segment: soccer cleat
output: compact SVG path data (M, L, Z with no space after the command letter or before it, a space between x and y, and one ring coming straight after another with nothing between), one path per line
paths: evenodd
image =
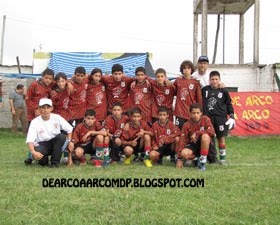
M100 168L102 165L102 164L101 160L95 160L94 158L93 162L94 160L94 165L96 168Z
M63 164L67 164L68 160L68 157L64 157L61 161Z
M161 158L157 160L157 164L162 165L163 163L163 161L162 156Z
M124 160L124 164L126 165L130 165L132 160L132 157L130 156L128 157L127 155Z
M205 163L201 163L198 159L198 165L197 166L198 170L203 171L207 170L206 169Z
M49 164L49 167L52 168L58 168L59 167L59 163L55 162L51 162L53 163Z
M143 163L147 166L145 167L151 168L152 167L152 163L151 160L147 159L143 161L145 162Z
M79 159L81 167L82 166L87 164L86 159L86 157L83 157Z
M26 158L24 161L25 165L31 165L32 163L32 159L30 158Z
M108 167L110 164L110 160L103 160L102 167Z

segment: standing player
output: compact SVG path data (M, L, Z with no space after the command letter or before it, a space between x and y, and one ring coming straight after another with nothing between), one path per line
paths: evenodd
M112 115L107 116L106 120L105 121L105 128L107 132L107 136L105 138L104 144L105 144L109 145L110 149L110 157L112 161L112 162L116 162L120 161L120 155L123 151L122 141L121 138L125 125L125 124L129 122L129 117L126 115L122 115L122 108L121 104L117 102L113 104L112 111Z
M59 72L55 77L56 84L53 88L51 92L50 97L53 103L53 113L59 114L61 116L66 120L69 121L71 117L68 105L69 101L69 91L67 87L67 77L65 73Z
M122 104L124 114L128 115L129 107L129 100L128 102L129 96L129 88L130 84L134 81L134 78L124 76L123 70L123 66L119 64L114 64L112 67L112 75L110 76L102 76L101 80L104 84L106 88L107 98L108 115L112 113L112 107L114 103L118 102Z
M140 108L143 120L147 122L148 124L152 124L151 107L152 109L152 93L150 85L147 84L146 79L146 71L144 67L140 67L136 68L135 73L136 82L133 88L131 87L129 94L130 96L130 104L131 102L130 108L132 109L136 107Z
M107 101L105 86L101 81L102 74L102 70L98 68L96 68L91 71L90 77L89 75L88 79L88 81L89 79L87 91L86 102L87 109L91 109L95 111L96 113L96 119L102 124L103 124L105 119L106 119L107 109Z
M210 85L206 86L202 89L203 103L203 110L204 114L210 117L215 130L218 142L220 155L220 162L224 164L226 157L226 147L225 138L228 134L228 130L234 128L235 123L234 116L234 111L229 93L226 88L219 88L220 78L220 73L217 71L212 71L209 76L210 81ZM229 115L229 119L226 117Z
M173 113L172 106L174 98L175 92L175 87L168 81L165 70L161 68L160 68L155 71L156 80L150 79L151 78L148 79L152 87L153 96L152 113L152 118L153 122L157 121L158 119L158 108L162 106L164 106L169 110L170 114L170 120L174 119L173 118Z
M36 117L40 115L40 112L38 107L40 98L48 98L50 97L50 93L53 83L54 75L54 71L48 68L44 70L42 74L42 78L33 82L28 88L25 101L26 101L28 123L30 124L32 120ZM32 163L32 155L28 151L28 155L24 162L27 166L28 165Z
M194 67L192 62L187 60L181 63L180 68L180 72L181 72L183 76L175 79L174 85L176 89L176 103L175 107L174 114L176 117L176 126L177 124L181 130L183 126L183 125L190 117L189 109L190 105L197 102L201 104L202 104L201 90L201 86L197 80L191 79L191 75L194 71Z
M162 157L165 156L172 155L172 152L175 152L175 148L178 147L179 141L180 131L178 127L173 124L172 120L169 120L169 112L167 108L163 106L161 106L160 108L159 106L158 114L159 120L153 123L152 128L153 132L152 145L152 149L150 153L150 159L155 162L162 164Z
M70 124L74 127L76 126L83 121L83 117L85 113L86 109L86 96L87 86L88 81L86 77L86 71L84 67L77 67L75 70L74 75L70 81L70 85L74 86L70 92L69 104L69 108L71 113L71 117Z
M141 110L138 108L134 108L131 112L131 121L125 125L122 135L121 139L124 146L124 152L126 157L124 161L125 164L127 165L131 164L132 156L133 152L134 153L142 152L143 146L144 148L144 154L145 152L144 160L144 164L148 167L152 167L152 163L149 158L149 154L151 149L151 137L153 133L151 129L146 122L142 120L141 114Z
M207 157L209 149L211 142L211 137L215 137L215 132L210 119L206 116L202 115L202 109L201 104L195 103L190 106L190 120L186 122L183 126L181 133L180 142L180 148L178 154L178 159L176 165L177 168L182 168L183 166L182 159L193 160L198 156L198 169L202 170L206 170L206 165Z
M104 136L106 136L106 131L96 119L94 110L87 110L84 116L84 120L82 123L78 124L73 133L73 137L69 145L74 149L74 153L76 157L80 160L80 165L85 165L86 161L85 152L91 155L90 161L97 167L101 167L102 163L101 162L102 156L104 152L103 166L109 166L109 152L108 148L104 149L103 145L104 141ZM68 165L71 166L72 164L72 152L69 155L69 161ZM96 151L93 150L96 148Z

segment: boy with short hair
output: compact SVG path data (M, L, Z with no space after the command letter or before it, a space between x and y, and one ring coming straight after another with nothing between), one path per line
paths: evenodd
M172 154L172 152L175 152L175 148L178 147L179 141L180 131L178 127L173 124L172 120L169 120L169 111L166 107L162 106L158 108L158 116L159 120L153 123L152 127L153 133L152 149L150 153L150 158L153 162L157 162L162 165L162 160L163 156L167 156Z
M183 125L190 117L189 108L192 103L196 103L197 102L201 104L202 104L201 85L200 87L199 81L195 80L196 79L191 79L191 75L194 71L194 66L192 62L188 60L186 60L181 63L180 67L180 71L183 77L179 77L175 79L174 85L176 89L176 103L174 112L174 116L176 116L176 120L175 124L181 129L182 129Z
M197 161L198 163L198 169L202 170L206 170L206 165L207 157L209 149L211 142L211 138L215 136L215 132L210 119L206 116L202 114L202 109L201 104L195 103L190 106L190 120L186 122L183 126L181 133L180 142L180 148L177 157L178 159L176 165L177 168L182 168L183 164L182 159L193 160L198 157Z
M210 81L210 85L206 86L202 89L203 103L204 114L210 117L210 118L215 130L219 148L220 156L220 163L224 163L226 159L226 147L225 138L228 134L228 130L232 129L235 125L234 114L234 110L231 102L231 98L227 89L223 88L218 88L221 80L219 71L212 71L209 76ZM216 157L216 152L214 152L215 155ZM229 120L228 116L229 114Z
M122 107L120 103L117 102L113 104L112 111L112 115L107 116L106 120L105 121L105 128L107 132L107 136L105 138L104 144L105 144L109 145L110 149L110 157L112 161L112 162L116 162L120 161L120 155L123 151L123 149L121 137L125 126L129 121L129 117L126 115L122 115Z
M69 145L75 150L69 154L69 161L68 165L71 166L72 164L72 153L74 153L76 157L80 160L80 165L85 165L86 163L85 152L91 155L90 161L97 167L101 167L102 164L101 159L104 152L103 166L109 166L109 152L108 148L104 149L103 145L104 141L104 137L107 135L105 129L101 125L96 119L95 115L96 115L94 110L87 110L84 116L84 120L82 123L78 124L73 133L73 137ZM96 151L93 150L96 148Z
M168 81L167 77L166 72L163 68L160 68L155 71L156 80L149 78L148 79L152 87L153 96L152 113L152 118L153 122L157 121L158 119L158 108L162 106L166 106L170 113L170 116L169 114L171 121L173 117L173 113L172 106L175 94L175 87Z
M53 85L54 73L55 72L51 69L48 68L43 71L42 76L39 80L34 81L29 87L27 91L25 100L27 109L27 116L28 124L30 124L32 120L36 117L40 115L39 109L38 108L39 100L42 98L49 98L50 96L50 92ZM24 161L25 165L30 165L32 162L32 155L28 152L27 157Z
M111 111L112 109L112 105L117 102L121 103L121 104L123 108L123 113L127 115L128 115L129 107L129 100L128 102L129 96L129 88L130 84L134 81L134 78L128 77L124 75L123 70L123 66L119 64L114 64L112 67L112 75L108 76L104 76L100 79L104 84L106 88L108 107L108 115L112 113Z
M83 117L85 113L86 109L86 94L88 83L88 81L86 75L86 71L84 67L77 67L75 70L73 77L71 78L69 82L73 87L71 87L69 102L69 109L71 113L71 117L70 124L74 127L76 127L79 123L83 122Z
M51 155L51 162L50 167L58 167L59 165L63 147L66 142L66 134L60 132L63 130L67 133L67 139L70 140L72 136L72 132L73 128L66 120L59 115L51 113L53 108L51 99L44 98L39 100L39 108L40 116L36 117L31 121L27 136L26 143L28 144L29 150L35 160L38 160L38 164L45 166L49 164L48 155ZM71 152L74 149L68 143L68 147Z
M130 98L130 104L131 104L130 108L132 109L136 107L139 107L142 113L142 117L144 121L145 121L149 124L152 124L152 110L151 112L152 104L152 96L153 98L152 91L150 85L147 84L146 79L146 71L144 67L137 67L135 71L135 83L134 87L131 87L129 92Z
M27 91L26 98L27 115L29 124L36 116L40 115L39 114L39 110L38 108L39 100L42 98L49 98L50 96L50 92L53 85L54 74L54 70L48 68L43 71L42 76L39 80L34 81L29 87Z
M91 109L95 111L96 113L96 119L102 124L103 124L106 118L107 110L107 98L106 94L105 85L101 82L102 74L102 70L98 68L96 68L91 71L91 73L88 78L88 85L87 90L86 103L87 109Z
M135 151L137 153L142 151L142 150L144 146L144 154L145 152L144 160L144 164L148 167L152 167L152 163L149 158L149 154L151 149L151 136L153 136L153 133L151 129L146 122L142 120L141 111L139 108L134 108L131 112L131 121L125 125L124 130L121 137L122 142L124 146L125 159L124 162L127 165L131 164L132 156L132 155Z

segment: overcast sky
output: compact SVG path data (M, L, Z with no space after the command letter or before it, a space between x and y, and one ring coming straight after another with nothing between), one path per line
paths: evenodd
M31 65L33 48L44 52L65 51L131 52L149 52L153 53L152 63L154 68L162 67L171 73L178 73L181 60L192 59L193 19L193 0L164 0L160 1L144 0L83 0L77 1L67 0L50 0L46 1L30 0L0 0L0 27L2 32L3 15L7 15L5 36L4 55L4 64L16 65L16 56L20 57L21 64ZM260 0L260 63L269 64L280 62L280 1L274 0ZM238 63L238 35L239 16L226 16L225 63ZM251 63L253 59L253 16L254 8L252 7L245 15L245 63ZM216 27L216 16L208 16L208 57L212 60ZM222 27L219 38L219 50L216 63L222 63Z

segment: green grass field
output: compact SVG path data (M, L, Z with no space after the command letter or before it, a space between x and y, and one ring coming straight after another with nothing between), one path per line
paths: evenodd
M24 135L14 135L5 130L0 128L0 224L6 225L11 224L126 224L261 224L280 224L280 154L279 149L280 137L242 138L232 137L227 139L229 165L225 166L213 165L207 165L207 169L204 173L191 168L176 169L171 163L166 160L162 166L155 166L149 169L139 162L129 166L119 164L106 168L97 169L92 166L75 166L69 169L62 165L59 169L43 168L34 163L28 167L23 164L27 148ZM197 188L135 188L131 187L127 188L42 188L42 182L43 178L167 178L205 178L205 186Z

